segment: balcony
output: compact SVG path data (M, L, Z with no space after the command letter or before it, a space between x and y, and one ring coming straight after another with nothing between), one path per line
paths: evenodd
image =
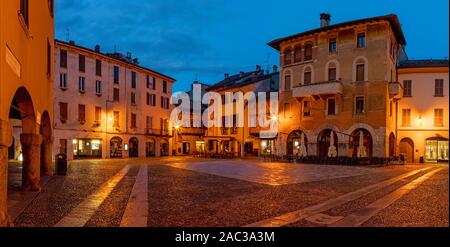
M401 99L403 96L403 86L398 82L390 82L389 85L389 94L390 98L399 99Z
M338 81L334 81L330 82L326 81L328 82L323 82L315 83L307 85L301 85L294 88L292 93L294 97L301 98L309 96L317 96L328 95L343 94L343 88L342 83Z

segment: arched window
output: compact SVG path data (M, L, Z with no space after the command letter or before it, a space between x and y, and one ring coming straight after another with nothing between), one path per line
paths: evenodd
M301 62L301 47L299 46L297 46L294 51L294 61L295 63L300 62Z
M353 81L359 82L362 81L368 81L368 62L366 58L364 57L358 57L354 60L353 67L354 65L353 74Z
M308 85L312 83L312 71L311 66L310 68L309 66L304 69L303 78L303 85Z
M304 60L307 61L312 60L312 46L311 44L307 44L304 49Z
M291 64L292 60L292 58L291 49L286 49L284 52L284 65L286 65Z

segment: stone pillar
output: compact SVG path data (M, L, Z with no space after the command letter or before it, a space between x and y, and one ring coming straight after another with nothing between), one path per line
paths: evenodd
M52 159L52 152L53 138L51 137L47 137L43 136L43 140L42 142L41 149L40 166L41 164L40 170L41 176L52 176L53 174Z
M155 157L160 157L161 155L161 149L160 147L161 143L159 139L156 139L155 142Z
M0 227L8 226L10 225L9 218L7 212L7 188L8 180L7 182L8 160L8 148L12 143L12 129L8 121L0 120Z
M40 146L42 142L42 136L35 134L21 134L21 143L23 151L23 159L22 182L22 191L40 191L40 153Z

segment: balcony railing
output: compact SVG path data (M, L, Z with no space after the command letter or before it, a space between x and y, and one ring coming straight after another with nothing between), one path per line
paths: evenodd
M303 97L312 96L329 95L342 94L343 92L343 86L341 82L339 81L325 81L327 82L322 82L305 85L301 85L294 88L292 92L294 98L295 97L301 98Z

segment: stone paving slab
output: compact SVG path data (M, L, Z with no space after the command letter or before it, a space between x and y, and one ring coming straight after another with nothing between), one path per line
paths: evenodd
M412 190L418 187L422 183L429 179L432 176L444 168L437 168L419 177L391 193L381 198L364 208L359 209L355 212L332 224L329 226L339 227L346 226L346 227L350 226L354 227L359 226L371 218L376 215L382 210L386 208Z
M167 165L178 168L232 178L269 185L282 185L307 182L349 177L362 175L380 172L380 169L365 167L330 165L304 164L269 162L263 162L255 160L215 160L208 162L176 162L168 163Z

